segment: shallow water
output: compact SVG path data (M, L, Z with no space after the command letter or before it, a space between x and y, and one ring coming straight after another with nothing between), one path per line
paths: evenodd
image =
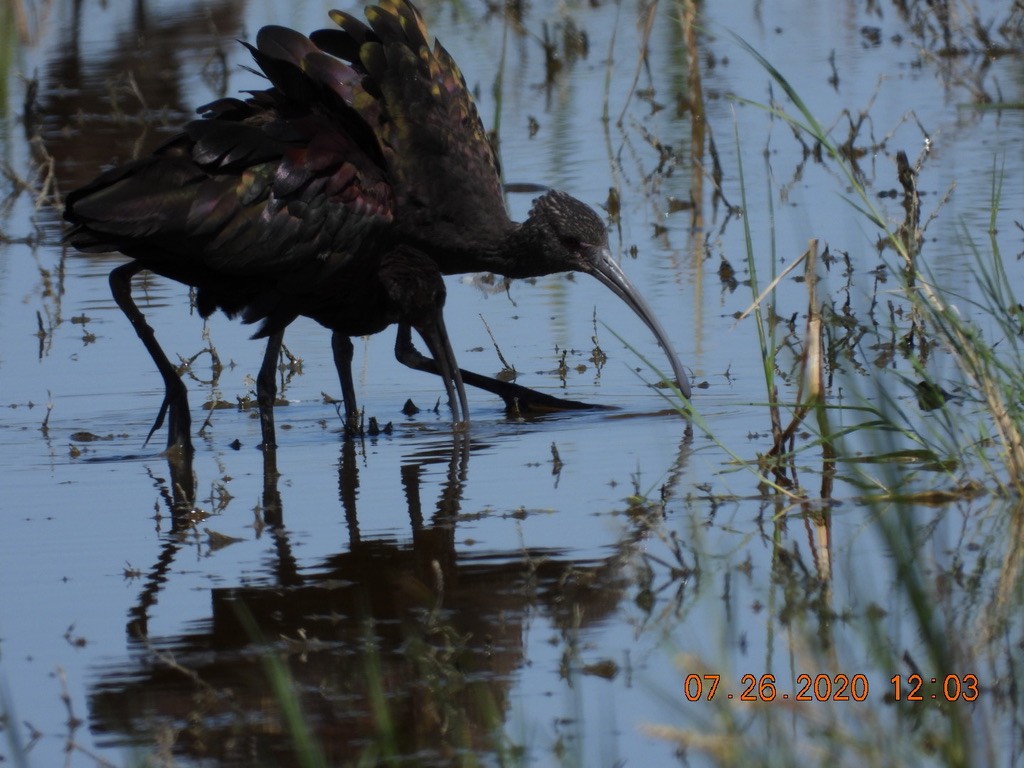
M502 368L494 343L520 373L519 384L616 410L521 420L505 415L498 398L471 389L469 435L453 435L436 379L405 370L393 357L390 332L356 343L356 387L364 412L394 425L393 434L348 442L322 393L339 396L327 331L302 320L289 327L286 344L301 368L285 382L275 467L256 446L261 441L255 411L202 407L247 396L263 353L249 327L189 314L188 290L157 277L136 281L135 296L173 360L214 347L225 365L218 378L207 354L198 354L188 373L195 439L196 510L189 518L172 512L177 489L161 451L162 432L144 444L162 398L159 376L109 292L106 275L121 259L64 252L54 208L40 192L52 156L55 179L64 194L102 169L156 145L190 117L194 105L259 84L235 39L249 39L267 22L308 30L326 26L328 3L32 3L24 37L4 8L5 102L0 103L0 688L6 713L0 756L32 765L131 763L138 755L183 765L293 764L281 699L235 606L243 603L286 664L307 723L332 764L385 759L394 753L408 764L486 763L665 765L676 760L730 762L713 746L679 736L741 731L767 758L890 764L950 761L926 749L966 721L974 729L969 760L1021 761L1021 710L1014 704L1011 672L1020 662L1019 516L1000 501L961 499L957 504L865 505L863 496L876 489L845 464L827 495L817 449L800 453L794 470L812 495L802 505L763 486L727 452L751 461L772 446L756 326L734 318L751 303L742 220L714 201L709 177L693 174L690 120L676 100L688 80L676 6L657 6L646 66L639 59L643 29L634 3L569 4L565 10L529 9L520 29L479 4L421 3L430 26L459 62L487 124L494 125L495 97L491 88L505 47L500 140L506 180L561 187L596 207L617 187L622 199L621 222L612 227L612 248L658 315L694 380L694 401L714 440L671 409L642 361L615 336L663 367L664 356L641 323L594 280L562 276L513 283L507 291L472 278L449 278L445 317L462 367L493 375ZM925 251L938 282L955 288L967 313L977 290L966 232L983 241L990 216L994 167L1004 173L997 240L1010 270L1019 270L1024 111L972 109L972 77L1008 102L1021 101L1020 55L939 59L920 46L893 6L711 2L701 11L700 59L706 114L723 170L723 192L733 206L745 201L762 286L816 239L847 255L854 275L848 290L842 261L824 273L822 290L860 318L880 295L899 306L894 279L877 293L869 273L881 263L870 223L842 198L852 194L833 168L807 157L788 126L744 100L769 101L794 111L732 34L754 45L782 72L839 142L848 134L843 109L869 116L855 143L869 151L859 162L873 194L898 188L894 153L905 149L913 161L929 144L919 182L927 228ZM976 667L943 669L930 656L880 520L910 519L931 603L943 630L973 650ZM868 701L744 706L742 675L776 674L780 696L798 691L798 674L865 675ZM914 390L877 371L891 368L915 379L913 368L870 347L838 359L830 398L877 402L887 393L908 408ZM893 675L977 675L985 694L975 703L891 702ZM542 27L571 22L588 33L589 51L545 84ZM780 283L776 313L803 326L807 287L791 277ZM721 689L712 703L683 695L688 674L722 674ZM912 490L946 489L957 479L938 472L918 471ZM797 351L779 358L785 399L793 399ZM508 196L514 218L526 216L530 195ZM904 215L897 199L877 198L894 224ZM946 382L951 363L937 352L927 363ZM35 107L25 117L26 78L38 79ZM719 262L727 258L740 282L736 288L720 278ZM985 4L981 19L1003 18L1000 3ZM400 413L407 397L424 409L413 418ZM696 211L687 202L704 178Z

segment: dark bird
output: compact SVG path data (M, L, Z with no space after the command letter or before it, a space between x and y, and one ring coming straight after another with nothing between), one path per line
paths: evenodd
M562 192L549 191L535 200L527 220L516 224L507 217L497 160L459 68L439 43L429 46L424 21L410 2L386 0L365 10L369 26L345 12L330 12L339 29L319 30L309 37L280 26L263 27L250 51L271 87L243 98L223 98L198 109L201 116L150 156L109 170L67 197L65 219L74 224L66 239L85 252L120 251L134 260L114 269L110 277L114 298L132 323L163 376L166 394L150 436L169 418L168 447L191 451L187 390L131 296L131 278L143 268L196 288L197 309L204 318L218 309L260 326L253 338L269 338L257 385L266 446L273 440L274 369L286 327L301 314L329 328L349 426L358 418L350 367L353 348L349 337L376 333L397 322L396 355L404 364L442 376L456 423L469 420L463 380L527 408L588 407L458 369L442 320L445 292L442 274L489 271L517 279L571 270L592 274L625 301L646 323L668 355L681 394L690 397L688 379L657 320L610 254L604 222L588 206ZM413 327L423 338L433 358L421 356L410 341Z

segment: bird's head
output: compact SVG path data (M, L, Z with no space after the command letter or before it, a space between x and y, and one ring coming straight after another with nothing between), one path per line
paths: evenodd
M590 274L606 286L629 306L651 330L666 353L681 392L685 397L690 398L690 388L687 375L669 343L667 335L658 320L612 256L608 244L607 233L603 220L588 206L564 192L550 191L535 200L528 219L522 226L529 232L531 252L525 261L534 274L545 274L562 271L577 271Z
M535 251L529 257L542 274L564 271L576 271L591 272L590 264L608 256L608 244L606 226L592 208L566 193L552 190L534 200L527 222L523 225L531 231Z

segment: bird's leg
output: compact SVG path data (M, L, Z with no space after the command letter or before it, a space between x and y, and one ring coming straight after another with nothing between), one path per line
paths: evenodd
M131 279L145 267L139 261L133 261L115 268L110 274L109 280L114 300L130 321L160 372L165 385L165 396L154 425L146 439L147 444L154 433L162 426L165 416L169 414L168 440L167 445L169 451L177 450L190 456L193 451L190 435L190 416L186 388L178 373L159 345L153 331L131 297Z
M335 331L332 335L332 350L342 392L345 414L345 435L357 435L359 431L359 418L351 369L351 365L354 353L354 348L349 336Z
M595 405L582 402L557 398L510 382L505 382L463 369L458 369L464 383L499 396L504 402L507 410L514 412L547 412L569 410L598 410L609 409L609 406ZM412 341L410 327L403 323L399 323L395 349L396 358L403 364L416 370L442 376L435 360L422 355L415 347Z
M276 440L273 409L276 401L276 369L283 342L284 329L282 329L269 337L263 360L256 381L257 400L260 412L262 442L261 447L264 451L276 448Z
M437 369L437 373L442 377L453 415L453 424L468 426L469 420L468 403L461 374L444 325L441 307L436 307L433 312L422 324L418 324L417 329L433 356L432 361ZM401 328L406 324L402 323L398 329L401 336ZM409 347L413 346L410 338Z

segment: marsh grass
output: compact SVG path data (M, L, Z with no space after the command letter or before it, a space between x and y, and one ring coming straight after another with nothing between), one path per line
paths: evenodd
M358 685L364 693L371 727L365 732L361 752L353 757L351 765L386 766L410 764L410 745L417 742L417 735L401 732L411 724L397 709L405 696L417 700L416 729L433 735L429 741L464 765L478 765L481 752L491 754L500 766L524 765L526 750L506 734L503 710L487 682L468 675L464 667L468 639L444 620L439 604L407 627L400 654L404 660L405 673L396 678L394 669L386 669L379 643L380 629L370 617L364 621L364 636L357 653L359 673ZM330 764L287 666L274 645L269 643L244 605L238 605L238 616L251 641L260 649L261 664L282 721L291 737L294 759L304 768L316 768ZM326 682L320 692L329 698L332 691Z
M894 254L897 264L887 264L909 309L900 328L880 329L914 341L906 346L904 371L881 366L866 382L839 374L851 405L831 402L822 354L823 303L818 293L815 241L804 255L808 307L794 394L780 391L776 368L780 352L773 295L780 276L772 273L762 289L757 264L777 262L772 232L768 254L755 253L752 234L744 216L744 234L753 305L749 311L758 335L773 447L745 466L775 481L761 486L766 495L784 489L789 499L811 495L783 471L788 460L817 446L821 450L819 506L805 509L808 522L830 533L831 478L839 465L849 486L866 491L857 501L889 555L895 592L891 606L902 604L917 635L917 657L899 649L879 616L860 616L860 632L867 652L880 669L962 672L984 668L986 660L1002 670L1013 669L1012 651L1004 655L991 642L1008 627L1007 588L1019 590L1021 571L1019 549L1020 494L1024 489L1024 352L1022 311L996 238L1003 174L994 162L987 244L962 224L961 239L972 255L979 296L976 300L941 286L922 253L915 175L904 155L898 159L907 215L898 227L890 226L844 147L837 145L785 77L752 46L736 38L788 98L794 111L740 99L784 121L817 146L823 161L838 169L851 208L878 230L885 253ZM929 764L959 766L990 763L1002 748L984 713L1011 706L993 674L991 698L976 709L958 705L911 708L900 706L790 708L764 702L742 709L730 703L712 706L707 729L652 724L646 732L722 765L856 764L860 765ZM991 524L1008 532L1008 552L998 571L997 611L959 604L935 582L938 566L928 551L933 505L971 498L984 487L1013 501L991 507L1008 513ZM837 657L824 628L831 624L831 572L827 565L817 571L823 601L817 629L805 619L789 630L791 665L797 669L837 670ZM950 393L928 375L923 348L943 349L963 383ZM737 454L716 437L695 403L682 401L674 391L678 409L734 458ZM924 419L893 392L912 390L935 395L931 401L918 399L919 407L935 414ZM680 670L712 670L704 660L680 657ZM740 159L737 174L744 211L749 203ZM914 482L924 473L930 475L929 490Z
M8 748L8 755L12 764L18 768L26 768L29 764L27 757L28 749L21 737L15 708L11 698L6 684L0 679L0 728L3 732Z
M878 229L886 246L896 255L900 263L889 270L900 278L903 295L912 307L912 321L919 321L917 328L949 353L966 385L985 406L985 424L965 424L959 420L946 420L945 428L962 432L944 442L946 447L965 445L956 460L974 459L984 467L988 466L985 436L990 432L999 445L1003 472L988 474L988 479L1004 490L1024 491L1024 444L1022 434L1021 383L1024 378L1024 361L1018 341L1017 304L993 234L1001 186L999 174L993 169L990 235L991 252L983 255L966 230L964 236L974 255L983 299L972 306L997 328L997 338L987 338L981 328L957 309L957 299L936 282L916 244L920 239L915 215L896 228L891 228L844 151L836 145L794 88L770 62L743 40L737 40L786 94L796 110L796 116L778 107L765 107L750 101L744 102L765 109L812 139L837 168L854 196L846 198L850 205ZM900 414L902 423L891 420L890 431L904 433L922 445L932 443L924 433L905 425L913 421ZM900 178L906 190L914 181ZM965 441L963 431L969 428L972 432ZM916 365L914 369L923 373L923 365ZM879 382L877 389L882 392L886 387Z
M252 641L263 647L260 659L263 670L269 682L286 728L291 737L294 754L299 765L303 768L324 768L328 765L321 746L314 733L305 715L291 675L287 667L274 650L268 646L253 616L243 603L236 603L237 617Z
M845 148L836 143L785 77L753 47L738 38L739 44L754 58L786 95L796 112L743 99L736 100L769 112L812 140L852 193L843 196L853 209L879 231L883 246L898 259L887 268L900 282L900 292L910 309L906 327L886 329L893 338L909 339L906 371L880 369L868 383L843 376L844 392L853 393L852 404L831 402L827 395L822 339L826 305L817 294L816 241L782 273L777 273L774 230L768 232L768 254L757 253L748 217L743 217L745 252L752 303L739 322L751 317L757 333L773 446L756 461L769 473L765 460L782 461L815 446L824 447L826 462L837 461L848 469L851 484L869 489L879 498L900 498L918 470L947 472L950 498L961 488L973 493L979 486L991 486L1001 493L1024 492L1024 358L1021 338L1024 318L995 236L1003 179L999 168L993 165L988 244L984 248L963 225L962 238L973 257L980 299L958 295L938 284L917 244L922 240L916 207L898 227L890 227ZM779 355L786 347L779 341L774 289L790 270L805 261L804 282L808 289L807 322L797 360L795 401L779 393ZM936 347L945 350L957 369L955 399L929 375L922 351ZM915 389L938 393L938 401L926 408L937 411L935 418L924 419L893 393ZM684 401L677 393L669 399L703 431L725 448L699 413L699 404ZM864 469L898 459L908 471L885 477ZM737 174L743 210L750 205L741 157L737 151ZM916 196L916 170L900 168L907 197ZM794 432L805 425L814 435L800 445L793 443ZM773 188L766 189L770 221L774 221ZM772 265L766 285L759 274L759 263ZM863 445L876 445L877 453L864 456ZM951 405L969 405L969 409L953 412ZM788 485L776 475L775 490ZM657 368L645 361L660 378Z

